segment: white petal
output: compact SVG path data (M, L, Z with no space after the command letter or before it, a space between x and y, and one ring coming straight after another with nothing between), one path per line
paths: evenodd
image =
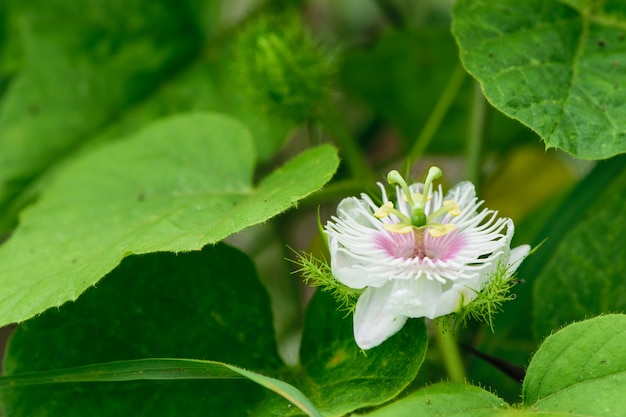
M422 317L434 318L435 311L440 298L442 294L442 284L437 281L423 277L420 279L394 281L388 304L388 309L397 315L402 315L415 318Z
M354 335L356 343L360 348L365 350L373 348L379 345L401 329L408 318L388 312L386 308L392 287L391 283L380 288L367 288L360 297L357 303L354 315Z
M341 219L352 219L361 225L372 229L372 213L368 208L365 202L355 197L349 197L343 199L339 204L337 210L337 216Z
M511 250L508 262L509 270L511 274L518 268L521 263L530 252L530 245L521 245Z
M355 257L352 253L345 249L339 247L339 243L336 239L331 237L329 240L329 248L331 259L331 269L334 277L343 284L351 288L357 289L361 289L368 286L379 287L383 286L389 279L372 274L367 267L362 266L360 260Z
M473 201L476 197L475 186L471 182L467 181L462 181L451 188L444 198L444 200L455 200L462 210L464 206Z
M450 314L451 313L458 312L463 305L466 305L475 298L478 292L473 289L474 285L469 284L466 282L462 281L454 283L452 287L443 293L439 301L434 317L438 317Z

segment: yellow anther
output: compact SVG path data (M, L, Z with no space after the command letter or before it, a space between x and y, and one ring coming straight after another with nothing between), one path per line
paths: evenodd
M455 229L455 225L453 224L429 224L428 226L427 224L429 234L433 237L440 237L445 235L451 232Z
M411 196L414 202L415 201L421 201L423 197L424 196L420 193L412 193ZM408 202L408 199L406 195L403 195L403 201ZM430 201L431 199L431 195L427 196L427 201Z
M456 202L457 201L451 200L445 200L443 203L443 207L445 207L448 213L453 216L457 216L461 214L461 211Z
M374 214L374 216L378 218L384 218L388 216L392 212L393 208L393 203L391 202L385 202Z
M394 223L392 224L384 224L383 226L386 230L394 233L405 234L409 233L413 230L413 226L411 224L405 223Z

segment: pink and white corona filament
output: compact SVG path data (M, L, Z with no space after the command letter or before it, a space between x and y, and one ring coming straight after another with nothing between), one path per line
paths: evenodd
M510 277L529 251L529 246L524 245L511 250L510 245L514 230L512 219L498 217L497 212L482 207L483 202L477 199L474 187L470 182L462 182L453 187L444 198L440 185L436 190L431 183L442 174L439 168L432 166L424 183L407 184L397 171L391 171L388 176L389 183L396 185L396 201L390 201L381 183L383 205L378 205L365 193L360 198L350 197L340 201L337 212L326 225L333 276L345 286L363 291L357 302L354 315L354 337L360 348L369 349L377 346L402 328L408 318L435 318L456 312L473 301L481 290L498 274Z

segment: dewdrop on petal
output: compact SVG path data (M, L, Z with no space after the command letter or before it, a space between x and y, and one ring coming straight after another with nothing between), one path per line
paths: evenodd
M511 277L523 259L528 255L530 248L527 244L511 249L510 245L514 232L514 225L511 219L498 217L497 212L482 207L483 201L478 201L472 182L460 182L444 196L440 186L436 190L431 183L443 174L439 168L432 166L424 183L407 184L397 171L391 171L388 176L389 183L396 185L396 201L390 201L382 184L378 184L381 189L383 204L379 206L366 194L341 200L336 213L324 228L329 242L331 271L334 278L347 287L361 291L354 312L354 338L359 347L366 350L376 347L401 329L408 318L434 318L458 312L472 302L482 290L495 280L504 281Z

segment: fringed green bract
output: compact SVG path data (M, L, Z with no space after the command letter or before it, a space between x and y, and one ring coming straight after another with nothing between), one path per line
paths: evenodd
M347 310L348 313L352 313L355 308L357 299L361 295L362 291L348 287L337 280L333 275L329 264L323 256L319 259L312 254L305 252L299 252L292 249L297 258L292 262L300 267L293 272L302 276L304 282L311 287L320 287L322 291L331 293L335 299L340 305L342 310Z
M464 327L470 319L487 324L493 332L494 330L493 316L502 310L502 306L504 302L515 299L515 294L511 294L511 290L519 281L514 273L508 277L508 272L509 266L504 263L500 262L486 285L482 290L478 292L476 298L470 303L462 308L459 312L455 313L455 319L460 321Z

